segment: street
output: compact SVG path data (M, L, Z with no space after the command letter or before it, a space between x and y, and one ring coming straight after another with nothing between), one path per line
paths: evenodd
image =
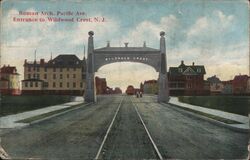
M98 102L41 122L21 129L12 130L1 135L1 142L2 146L5 150L13 159L18 158L64 159L147 159L164 159L170 158L179 159L240 159L247 157L247 147L249 135L246 133L242 133L218 126L190 114L183 110L167 104L160 104L156 102L156 97L144 95L143 98L137 98L133 96L118 95L114 96L98 96Z

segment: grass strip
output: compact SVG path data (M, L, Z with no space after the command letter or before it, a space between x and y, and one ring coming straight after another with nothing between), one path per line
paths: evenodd
M79 107L79 106L83 104L79 104L74 106L73 106L57 110L52 111L50 112L35 116L21 120L15 122L20 123L31 123L31 122L39 120L50 116L55 114L63 112L68 110L72 110L71 109Z
M228 124L242 124L242 123L232 120L224 118L210 114L195 110L187 108L181 107L177 105L171 104L173 106L187 111L201 115L215 120Z

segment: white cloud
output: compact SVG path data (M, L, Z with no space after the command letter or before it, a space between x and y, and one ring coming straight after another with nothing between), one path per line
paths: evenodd
M189 38L200 36L201 37L203 36L208 37L217 35L221 33L222 32L226 32L227 29L231 27L229 26L233 23L234 17L233 15L225 15L222 11L218 10L215 10L212 15L209 16L209 15L202 17L196 20L195 24L191 26L187 32L188 39Z
M166 33L167 34L175 29L179 22L177 18L173 15L169 15L161 18L160 23L154 23L150 21L144 21L137 25L135 28L131 29L127 35L123 36L121 41L124 42L128 42L132 45L129 46L142 46L143 42L144 41L151 40L146 43L159 43L159 34L161 31L165 31Z
M208 29L208 19L205 17L201 17L203 18L199 18L196 22L191 28L188 32L187 35L190 36L194 36L199 34L205 30Z

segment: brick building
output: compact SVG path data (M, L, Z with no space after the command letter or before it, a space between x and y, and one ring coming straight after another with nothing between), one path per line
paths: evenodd
M249 79L248 75L238 75L236 76L235 76L232 82L233 95L234 94L238 94L242 95L243 94L247 94L248 83L248 79Z
M20 86L19 75L15 66L5 66L4 64L4 66L0 68L0 91L2 95L20 95Z
M205 89L204 76L206 74L205 67L202 65L195 65L194 63L191 65L185 65L183 60L181 63L178 67L170 67L168 72L169 86L170 95L175 95L173 96L182 95L200 95L209 94L209 91Z
M148 94L157 94L158 92L158 84L157 80L146 80L148 81L144 81L143 88L143 93Z
M29 61L25 60L24 65L24 80L22 80L22 94L48 94L71 95L83 95L85 87L85 77L86 71L85 73L86 62L85 57L82 61L75 55L58 55L56 58L52 59L47 62L43 59L39 61L27 62Z
M102 94L106 94L107 92L107 83L105 78L101 78L97 76L96 78L95 76L96 89L96 93L97 95Z

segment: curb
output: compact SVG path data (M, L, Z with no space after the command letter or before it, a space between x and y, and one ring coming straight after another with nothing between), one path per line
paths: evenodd
M83 104L85 105L81 106L74 108L61 112L51 115L47 117L42 118L31 122L29 124L28 122L26 126L22 126L24 127L39 123L46 120L59 116L72 111L79 109L82 107L84 107L92 104L94 103L86 103L88 104ZM79 105L81 104L76 104Z
M175 104L169 103L159 103L161 104L165 105L164 106L168 104L170 105L170 107L174 109L179 111L180 109L183 113L184 112L190 115L195 116L200 119L205 120L218 126L224 127L232 130L235 131L246 133L249 133L250 129L239 128L235 126L232 126L230 125L216 120L202 115L200 115L196 113L190 112L183 109L182 108L184 107ZM180 108L175 108L172 106L176 106Z

